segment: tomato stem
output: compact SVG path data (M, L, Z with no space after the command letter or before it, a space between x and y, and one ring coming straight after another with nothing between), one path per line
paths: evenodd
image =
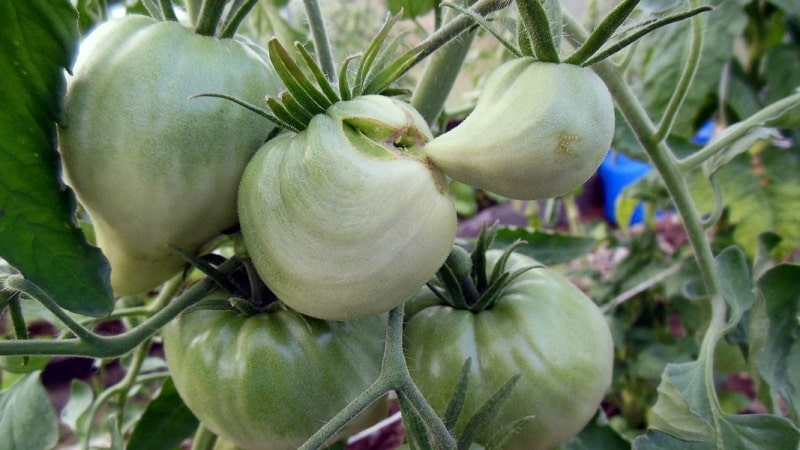
M324 74L329 81L334 81L336 78L336 66L333 54L331 43L328 36L323 16L317 0L303 0L304 5L311 33L318 62Z
M535 56L539 61L557 63L561 60L551 32L550 23L545 10L540 0L517 0L517 6L520 17L520 26L524 28L525 33L535 54L529 56Z
M221 38L233 38L242 22L258 2L258 0L246 0L244 1L236 1L224 19L219 27L219 31L218 36Z
M641 0L625 0L613 9L592 32L586 40L571 56L566 59L566 63L581 65L589 58L593 55L608 41L629 16Z
M200 9L198 21L195 27L195 33L200 35L209 36L215 36L217 31L217 27L220 21L226 4L226 0L204 0Z

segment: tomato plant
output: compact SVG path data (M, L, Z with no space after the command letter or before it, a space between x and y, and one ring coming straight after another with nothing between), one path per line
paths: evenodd
M454 263L452 270L460 288L453 294L437 286L427 287L409 303L433 304L411 314L405 328L407 356L412 377L437 411L443 415L449 401L449 396L459 377L459 369L468 358L473 361L462 414L454 430L462 433L470 416L513 376L521 375L508 400L496 415L496 428L482 434L476 441L487 445L495 431L511 425L516 421L528 419L501 448L511 449L548 449L565 442L578 433L595 414L610 385L614 358L612 337L606 320L594 302L564 277L525 255L497 249L486 251L486 247L478 247L474 252L485 252L485 256L472 255L479 264L461 273ZM442 296L449 302L435 301ZM463 302L453 298L463 296Z
M296 449L312 435L320 425L329 419L371 384L378 375L383 347L384 316L375 316L356 322L324 322L286 310L267 311L250 315L240 312L229 303L227 293L215 293L186 311L163 330L167 364L178 391L192 412L214 433L244 449ZM386 414L386 402L377 402L332 438L332 443L384 418Z
M30 0L0 5L0 154L0 449L117 448L157 450L231 448L464 449L786 449L800 446L798 291L798 147L800 12L791 0L589 1L494 0L353 2L202 0ZM650 165L651 171L614 201L619 227L599 217L602 182L592 174L609 148ZM643 223L629 227L624 216L643 202ZM695 139L698 128L711 122L715 135L708 141ZM476 231L496 221L492 245ZM393 416L353 435L382 416L388 398Z
M191 253L236 224L236 191L246 163L275 127L259 116L226 101L212 98L190 98L201 93L223 91L254 102L278 90L280 82L270 66L242 41L197 35L192 29L175 22L160 22L145 16L133 15L105 22L91 32L82 43L65 96L64 121L58 135L65 177L91 218L97 242L111 264L111 284L117 295L138 294L163 282L186 266L185 260L170 245Z
M272 140L261 149L248 166L241 183L239 204L243 237L260 275L286 305L314 317L339 320L358 318L387 311L402 303L433 275L446 258L455 235L456 213L446 190L446 179L414 152L429 139L430 132L424 121L406 104L381 96L363 96L349 101L336 103L324 114L312 119L307 129L295 135L284 135ZM391 207L381 207L388 198L392 198ZM375 253L375 246L384 250Z
M426 153L437 167L456 180L514 199L545 199L562 195L582 185L594 174L610 146L614 130L614 107L606 86L590 69L564 63L548 63L529 58L519 58L504 63L489 75L474 110L459 126L435 139L425 147Z

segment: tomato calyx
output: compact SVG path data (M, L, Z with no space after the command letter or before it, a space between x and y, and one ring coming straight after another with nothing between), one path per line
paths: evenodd
M484 226L476 241L475 248L470 252L455 244L447 259L435 276L439 283L427 282L428 288L441 300L452 307L477 313L491 308L502 295L506 287L519 276L528 271L545 266L539 264L527 266L514 271L507 271L506 267L509 257L519 246L525 244L524 240L517 240L506 248L490 274L487 275L487 267L486 252L492 247L496 234L496 227L488 229Z
M228 272L220 270L220 266L228 260L222 256L214 253L201 256L196 256L189 252L173 246L172 249L184 258L192 266L214 281L220 289L230 293L229 305L241 313L249 316L261 313L276 312L284 308L279 301L277 297L259 277L243 245L238 242L242 236L238 235L237 244L235 250L236 256L231 257L239 262L234 269Z

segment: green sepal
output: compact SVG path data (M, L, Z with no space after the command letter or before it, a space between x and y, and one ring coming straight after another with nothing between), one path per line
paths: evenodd
M501 407L509 398L511 392L521 377L521 374L517 374L508 381L490 398L481 406L469 420L462 433L458 438L458 443L457 448L462 449L468 448L474 441L477 436L491 425Z
M432 448L423 420L403 391L399 391L397 397L400 408L402 412L402 418L404 426L409 436L408 443L413 449L415 441L421 449L428 449Z
M301 55L304 61L310 70L322 92L326 97L328 102L331 104L338 102L341 98L337 93L314 58L302 44L296 41L295 46L297 50Z
M464 363L458 380L451 396L449 400L442 419L447 429L453 434L456 424L462 412L466 400L466 396L472 360L471 358L467 358Z
M286 87L287 91L301 104L300 108L303 109L306 114L311 116L322 113L332 104L321 90L315 86L308 78L300 67L292 58L289 54L276 38L272 38L268 43L268 49L271 63ZM316 66L319 70L315 63L311 68L312 72ZM292 112L295 117L301 114Z

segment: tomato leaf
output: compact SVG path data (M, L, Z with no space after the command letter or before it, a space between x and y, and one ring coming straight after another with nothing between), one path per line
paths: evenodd
M728 210L727 220L734 226L733 235L735 242L741 246L750 258L757 252L758 236L765 231L774 231L784 239L773 251L774 256L780 259L791 253L800 243L800 209L785 207L800 202L800 182L796 176L800 167L800 157L794 152L774 147L770 147L759 153L757 157L746 154L737 157L716 172L714 179L720 190L724 204ZM698 170L690 179L692 195L699 211L703 214L713 211L716 207L710 185Z
M522 239L525 243L517 247L516 252L526 255L535 259L545 265L552 265L564 263L580 257L591 251L595 244L595 240L590 237L569 235L542 230L534 230L523 228L506 227L498 229L493 248L504 248L516 241Z
M712 441L714 437L714 431L711 421L711 410L708 402L709 394L705 388L703 367L695 361L681 364L669 364L662 375L662 379L658 389L658 399L652 410L653 417L650 422L651 427L656 430L660 430L692 441Z
M94 395L91 386L87 383L81 380L76 379L71 382L69 399L61 412L61 421L71 429L79 434L79 430L85 429L86 421L93 420L90 413L92 404L94 399Z
M58 423L56 415L47 392L40 382L40 372L34 372L25 376L10 388L0 394L0 435L2 439L3 448L7 450L42 450L54 448L58 440Z
M625 438L609 425L607 416L600 410L594 419L575 437L563 446L563 450L614 450L626 448L630 448L630 443Z
M404 18L414 18L425 14L432 10L434 6L434 0L387 0L387 5L392 15L397 15L402 8Z
M179 395L171 378L168 378L163 385L158 396L148 404L147 408L135 428L127 446L128 450L170 450L176 447L198 427L199 421L184 403Z
M740 36L747 25L748 18L742 7L736 2L720 1L716 0L711 2L715 9L712 13L705 15L705 27L704 32L708 43L713 35L714 45L704 45L702 53L702 70L698 71L681 110L676 119L673 134L689 138L695 133L694 124L704 112L708 99L716 94L719 87L719 74L723 71L723 67L731 61L737 36ZM639 67L635 61L633 69L642 75L642 86L647 86L639 94L648 111L659 117L669 102L680 75L691 35L689 20L659 29L636 42Z
M773 267L757 280L757 287L765 299L769 325L766 346L757 356L757 366L762 376L770 385L773 391L780 394L788 404L795 417L800 417L800 393L797 389L800 384L800 325L797 320L800 310L800 265L783 264Z
M764 450L777 450L797 447L800 442L800 431L787 419L779 416L763 414L743 415L722 414L711 405L711 393L706 390L704 366L696 361L682 364L669 364L664 372L658 389L659 397L652 411L651 430L634 441L633 449L710 449L715 448L721 450L731 449L758 448Z
M71 62L78 37L77 15L69 1L33 0L24 2L0 2L0 15L4 22L0 29L0 58L7 63L0 76L0 135L4 136L0 144L0 254L27 278L38 285L61 306L74 312L94 316L106 315L113 307L108 264L99 250L89 245L81 231L73 221L74 198L60 183L58 176L58 158L55 150L56 121L60 119L60 102L65 90L64 68Z
M752 279L745 255L742 249L736 246L731 246L722 251L716 258L716 269L721 285L721 292L730 309L729 327L737 324L741 319L744 313L752 308L755 302L752 287Z

